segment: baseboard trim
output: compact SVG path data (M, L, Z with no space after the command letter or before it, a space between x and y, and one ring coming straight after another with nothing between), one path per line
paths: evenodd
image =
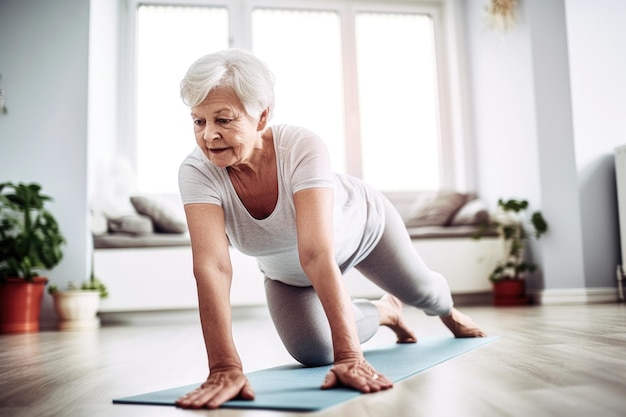
M618 302L618 297L617 288L609 287L602 287L600 288L576 288L554 289L528 290L527 293L531 298L534 305L560 305L583 304L594 304Z
M484 306L493 304L493 295L491 291L486 292L468 293L454 293L452 294L455 306L461 307L474 306Z

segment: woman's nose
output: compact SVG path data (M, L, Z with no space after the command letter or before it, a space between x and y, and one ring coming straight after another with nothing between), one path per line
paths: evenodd
M208 142L210 142L221 137L216 126L207 123L203 132L203 139Z

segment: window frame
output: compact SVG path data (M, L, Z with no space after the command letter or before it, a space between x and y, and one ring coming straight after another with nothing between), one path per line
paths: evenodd
M343 70L346 150L346 173L362 179L362 170L355 28L354 16L360 12L427 14L433 19L438 100L437 107L439 131L439 164L442 189L469 190L474 181L468 143L470 135L462 122L468 118L462 106L464 94L459 68L452 70L447 61L461 61L453 55L458 51L454 42L455 29L449 27L455 24L452 7L449 0L397 0L388 2L361 0L316 0L295 2L290 0L125 0L125 7L121 8L119 83L120 89L118 104L118 124L116 150L129 157L134 165L137 159L137 144L135 140L137 131L136 117L137 93L136 74L137 68L135 56L136 49L137 7L144 4L182 6L225 7L229 13L229 46L252 50L251 21L253 8L272 8L298 10L319 10L332 11L339 14L342 31L341 41ZM452 83L457 90L453 92Z

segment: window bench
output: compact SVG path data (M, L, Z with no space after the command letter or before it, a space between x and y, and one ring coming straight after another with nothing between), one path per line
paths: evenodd
M157 233L141 236L116 233L110 233L94 237L94 273L109 288L110 297L101 301L100 312L113 312L188 309L197 307L197 299L195 281L193 277L191 248L188 234ZM414 247L430 268L443 274L448 280L453 294L475 294L489 292L492 287L487 277L503 254L502 239L495 233L491 233L478 240L472 238L478 226L474 224L407 227ZM265 303L263 278L254 259L231 247L230 254L233 267L233 277L231 301L234 306L261 305ZM346 274L345 279L350 292L354 297L375 298L382 295L381 290L353 269ZM392 201L406 220L411 205L396 199Z

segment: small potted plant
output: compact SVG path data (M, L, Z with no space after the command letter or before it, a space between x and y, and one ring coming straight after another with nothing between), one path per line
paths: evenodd
M50 270L60 263L63 256L62 250L65 240L54 217L45 207L45 203L51 201L51 197L41 194L41 186L36 183L19 183L5 182L0 184L0 333L11 333L35 332L39 330L39 317L44 290L48 280L40 275L40 270Z
M527 242L531 235L538 238L548 231L548 226L541 212L536 211L531 214L530 219L525 216L528 208L528 201L512 199L507 200L499 199L498 204L498 210L492 218L490 224L479 231L475 237L479 239L483 232L489 228L497 228L505 244L505 258L498 263L489 277L494 289L494 305L511 305L528 304L529 300L525 292L525 277L527 273L536 271L537 266L527 260L525 251ZM530 234L528 228L532 228Z
M53 296L54 308L58 318L58 328L61 330L85 330L98 328L101 324L97 314L99 307L99 299L108 297L108 292L106 287L100 280L96 278L93 272L93 260L92 262L92 270L89 279L78 286L70 282L66 290L62 291L55 285L51 285L47 291Z

